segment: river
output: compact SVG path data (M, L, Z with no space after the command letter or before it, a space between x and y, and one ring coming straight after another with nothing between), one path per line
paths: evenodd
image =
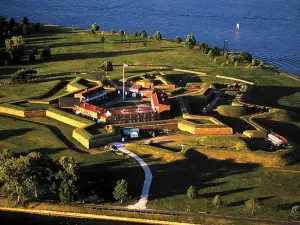
M191 33L195 36L198 42L203 41L212 45L215 44L223 48L224 41L228 39L228 45L231 50L250 51L253 55L292 73L300 75L300 0L294 0L191 0L187 1L181 0L140 0L136 1L130 0L91 0L87 1L77 0L0 0L0 14L7 18L14 17L19 20L26 15L31 21L40 21L44 23L57 24L65 26L74 26L80 28L89 28L91 24L95 22L100 25L100 29L109 30L113 29L117 30L122 29L130 33L144 29L151 35L157 30L161 31L164 37L171 39ZM240 23L240 31L236 30L236 23Z

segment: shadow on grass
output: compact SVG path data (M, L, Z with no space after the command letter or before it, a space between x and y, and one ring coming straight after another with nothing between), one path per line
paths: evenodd
M0 130L0 141L2 141L14 136L20 136L26 134L28 132L32 131L32 129L25 128L22 128L18 129L4 130Z
M259 124L281 135L291 141L296 143L296 144L300 145L300 138L299 140L300 129L299 127L292 123L287 123L289 122L271 120L264 118L257 118L253 119Z
M245 205L245 202L250 199L246 199L244 200L238 201L230 203L225 206L230 207L232 207ZM255 198L258 200L259 200L262 204L264 200L266 200L271 199L276 197L278 196L269 196L265 197Z
M148 163L153 176L149 198L156 199L170 197L176 195L186 194L186 191L189 186L193 185L199 188L215 187L227 183L217 181L217 179L238 174L248 173L252 171L260 165L254 164L246 164L236 163L230 160L221 161L213 159L209 159L204 155L194 150L188 150L185 155L185 159L167 163L158 159L153 160L149 154L142 155L143 160ZM89 165L82 168L83 177L82 188L82 194L93 193L108 201L113 201L112 194L113 188L117 180L124 179L128 181L130 194L134 197L138 197L141 192L144 179L144 173L141 167L133 160L125 160L111 161L99 164ZM223 195L241 192L253 189L254 187L222 191L217 194ZM218 193L207 193L203 197L213 196Z
M129 55L127 56L138 54L153 53L164 52L167 50L162 50L156 49L158 50L148 49L138 49L140 50L121 51L103 52L99 52L79 53L69 53L53 54L50 59L46 62L59 62L75 60L81 60L95 58L109 58L118 56ZM23 60L20 65L32 65L32 62L28 60ZM35 60L35 65L39 64L40 63L45 62L40 59Z
M56 154L62 151L66 150L66 148L52 148L48 147L46 148L41 148L33 149L29 151L21 153L19 153L13 154L17 157L21 156L25 156L31 153L32 152L36 152L44 155L51 156L52 154Z
M223 191L217 192L205 193L200 195L200 198L212 198L216 196L217 195L223 196L228 195L235 193L243 192L246 191L251 190L257 188L255 187L250 187L248 188L241 188L230 190Z
M255 86L250 92L248 97L248 101L247 102L255 104L263 105L278 108L284 109L290 111L296 112L296 113L300 114L300 107L286 106L278 103L280 99L280 98L289 96L300 92L300 87L280 86Z
M292 203L290 203L282 204L277 206L278 209L283 210L291 210L292 208L293 207L299 205L300 205L300 201Z
M58 128L54 126L42 123L36 122L35 122L28 120L24 119L24 120L17 117L9 116L5 115L1 115L1 117L7 118L11 118L15 120L24 121L26 122L40 125L45 126L53 132L68 148L77 152L84 154L89 154L82 148L81 148L74 143L70 140L69 140L67 136L65 136L63 132Z

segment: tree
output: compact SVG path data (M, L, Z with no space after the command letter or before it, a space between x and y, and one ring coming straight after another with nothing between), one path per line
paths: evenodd
M259 200L255 199L256 198L252 198L248 200L245 202L245 205L248 210L251 210L251 214L253 215L255 210L260 209L261 207Z
M41 58L44 60L48 60L50 58L51 54L51 50L49 46L46 46L46 47L42 49L41 54Z
M213 59L215 55L214 54L212 49L208 52L207 56L209 59Z
M29 61L35 62L36 58L34 53L32 51L29 56Z
M115 187L113 192L113 196L115 199L116 200L121 202L121 203L129 198L129 194L127 188L128 190L128 184L126 180L122 179L122 180L117 181L117 183Z
M4 183L2 187L2 190L4 194L5 194L11 199L15 196L17 196L17 200L16 203L21 205L25 202L27 198L26 193L29 192L32 186L32 182L30 177L28 177L28 160L26 157L20 156L22 157L16 158L12 157L8 158L1 163L0 168L0 180Z
M125 35L125 31L124 30L120 30L119 32L119 36L122 37L126 36Z
M158 42L162 40L162 36L160 32L158 30L154 35L154 37L156 40Z
M181 43L182 42L182 38L178 36L175 38L175 39L177 43Z
M25 16L21 22L23 26L23 24L27 25L29 21L27 17Z
M65 156L64 156L59 159L58 164L61 167L56 175L56 177L59 183L58 188L59 195L61 203L66 203L74 201L75 198L78 192L77 184L78 180L78 167L75 162L74 158Z
M95 23L93 23L91 27L91 30L98 31L99 31L99 26Z
M29 167L28 171L28 175L31 179L31 185L33 192L34 198L38 198L40 194L45 194L52 193L54 192L55 184L55 176L56 166L53 160L47 156L36 152L32 152L26 156L28 159L28 163Z
M140 37L144 38L144 39L148 37L147 32L144 30L143 29L140 33Z
M100 37L100 42L103 43L105 42L105 37L103 36Z
M201 42L199 46L200 51L202 51L202 53L207 54L208 52L208 45L206 44L207 43Z
M193 49L196 44L196 40L194 36L191 34L187 35L187 37L185 43L187 48L189 49Z
M241 52L240 55L243 60L250 61L252 60L252 55L250 53L246 52Z
M40 30L41 24L38 22L33 24L33 27L36 33L37 32ZM73 29L75 27L72 27L72 32L74 32Z
M221 53L221 49L216 46L215 47L214 45L212 49L214 56L219 56Z
M135 32L134 31L133 36L138 36L137 32Z
M115 34L116 32L113 28L111 31L112 34Z
M196 198L198 194L196 189L195 186L190 186L187 190L187 195L188 199L190 199L191 200Z
M102 65L102 69L106 72L111 71L113 71L113 65L111 61L105 61Z
M15 26L16 22L14 18L12 17L9 22L10 27L13 28Z
M291 210L291 215L295 220L300 219L300 205L296 205L298 206L293 206Z
M218 195L216 195L213 200L212 203L214 207L219 208L223 205L223 201L221 197Z

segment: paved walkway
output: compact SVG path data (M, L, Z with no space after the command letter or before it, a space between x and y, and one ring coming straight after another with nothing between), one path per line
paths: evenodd
M140 197L139 201L135 204L134 205L130 205L126 208L133 209L146 209L146 204L148 200L149 192L152 180L152 174L150 169L148 166L140 157L126 149L122 143L114 142L116 143L113 143L109 144L115 146L119 149L118 150L130 156L136 160L140 165L143 169L145 174L145 178L142 191Z

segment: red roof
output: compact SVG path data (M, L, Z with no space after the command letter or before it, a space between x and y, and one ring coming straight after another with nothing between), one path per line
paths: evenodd
M104 109L96 106L94 105L93 105L86 103L80 103L78 106L78 107L86 109L86 110L98 113L103 113L104 111Z
M142 89L142 85L133 84L131 87L133 89L137 89L138 91L141 87Z
M154 106L165 105L170 105L168 98L168 95L164 92L154 92L152 95L153 102Z
M153 113L156 111L154 110L150 107L139 107L141 108L136 108L120 109L112 109L111 112L112 114L119 115L137 114L149 113Z

